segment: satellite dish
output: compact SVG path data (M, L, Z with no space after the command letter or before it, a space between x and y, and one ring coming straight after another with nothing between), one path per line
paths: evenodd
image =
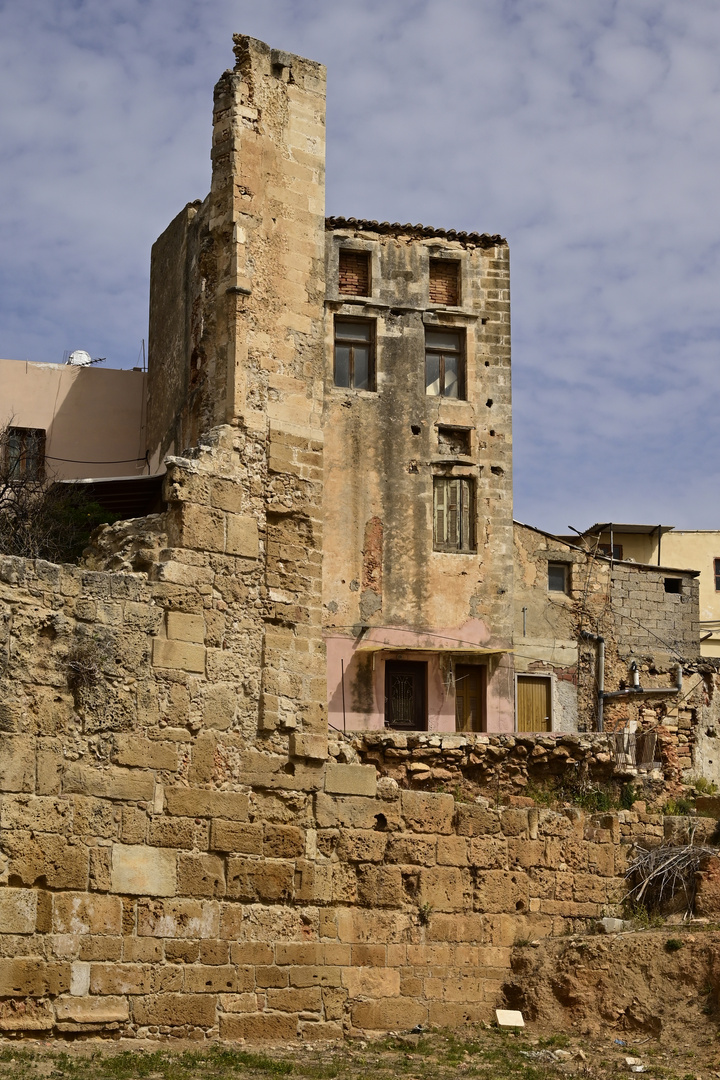
M93 362L90 354L83 350L73 350L68 357L68 364L74 366L90 366Z

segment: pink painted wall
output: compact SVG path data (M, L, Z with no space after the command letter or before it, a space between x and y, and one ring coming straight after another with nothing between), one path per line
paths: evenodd
M449 677L454 663L481 662L487 666L487 731L506 732L514 730L514 682L511 653L472 654L468 651L453 653L448 650L448 637L456 639L464 635L441 631L436 634L414 634L399 630L374 630L359 640L340 635L326 636L327 660L328 712L330 725L340 730L376 730L384 728L385 661L390 660L426 661L428 674L427 693L428 731L451 732L456 731L454 681ZM345 717L343 721L343 691L341 677L344 664ZM412 644L413 648L402 650L402 645ZM392 647L382 650L383 643Z

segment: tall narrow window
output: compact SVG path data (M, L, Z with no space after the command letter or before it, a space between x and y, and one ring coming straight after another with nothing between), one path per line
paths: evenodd
M339 253L339 294L348 295L370 297L370 262L369 253L341 249Z
M46 434L43 429L38 429L18 427L8 427L7 431L4 450L5 464L7 475L10 480L26 479L31 480L41 480L44 475L45 449L45 440Z
M375 391L375 359L374 322L370 320L350 320L335 318L334 360L334 382L336 386L360 390Z
M720 559L716 558L714 561L714 570L715 590L720 592Z
M457 306L459 302L459 263L453 260L431 259L429 267L429 299L431 304L451 306Z
M439 551L456 552L473 552L475 548L475 491L473 478L449 477L433 477L434 512L434 549Z
M426 690L427 676L427 663L414 661L385 661L385 727L402 730L427 730Z
M425 376L426 394L434 396L442 396L452 398L465 398L465 367L463 337L461 333L447 330L426 330L425 351Z

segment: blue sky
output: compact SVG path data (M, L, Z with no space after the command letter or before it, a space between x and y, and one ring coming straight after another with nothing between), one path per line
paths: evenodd
M233 63L231 34L242 31L328 66L328 213L502 233L510 241L512 272L516 517L555 532L601 520L660 522L688 528L720 528L720 409L720 199L720 4L708 0L251 0L0 0L0 356L59 363L66 349L83 348L117 366L133 366L146 333L150 244L184 204L208 191L212 88L220 73Z

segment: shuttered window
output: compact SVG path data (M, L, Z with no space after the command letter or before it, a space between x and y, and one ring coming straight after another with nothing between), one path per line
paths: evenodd
M475 550L475 500L474 482L472 478L434 477L433 491L434 499L434 549L439 551L462 552L471 552Z

